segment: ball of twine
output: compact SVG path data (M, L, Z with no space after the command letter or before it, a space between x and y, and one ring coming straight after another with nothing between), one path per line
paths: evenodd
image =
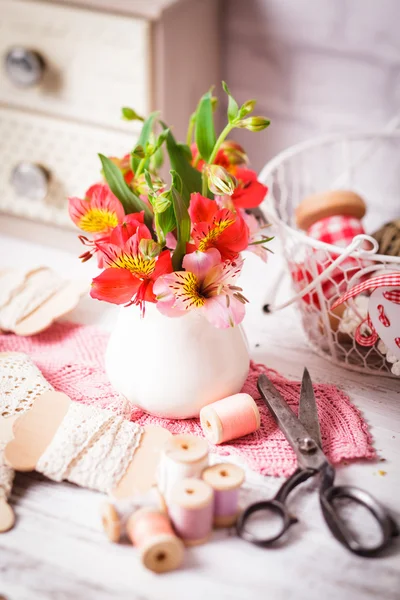
M397 219L382 226L379 230L372 234L372 237L379 243L379 253L384 255L393 256L400 256L400 219Z

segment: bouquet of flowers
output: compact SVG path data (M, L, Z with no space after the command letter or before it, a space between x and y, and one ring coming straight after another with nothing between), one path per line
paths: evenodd
M252 115L256 101L250 100L239 106L224 82L223 88L228 97L227 124L217 137L215 130L214 113L217 101L211 90L202 96L196 110L190 118L186 143L178 143L167 126L155 112L145 120L129 107L122 108L123 119L144 121L137 143L131 152L122 158L108 157L100 154L103 182L94 184L87 190L83 199L75 197L69 198L69 213L74 223L93 239L81 235L80 239L87 249L80 257L84 262L95 254L102 272L92 282L91 297L115 304L138 305L143 316L147 302L155 303L160 312L169 316L180 316L191 310L201 311L212 324L220 328L232 327L243 320L247 300L237 282L243 264L242 251L250 249L266 261L269 239L251 211L263 201L268 189L257 180L257 174L248 168L248 160L242 146L227 138L236 127L256 132L268 127L269 119ZM166 149L169 158L171 182L167 183L160 174Z

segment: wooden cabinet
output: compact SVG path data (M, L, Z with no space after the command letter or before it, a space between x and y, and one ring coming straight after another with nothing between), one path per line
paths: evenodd
M158 109L178 137L184 136L188 118L201 94L220 79L217 25L218 9L217 0L155 1L78 1L74 3L28 0L0 0L0 56L3 64L0 73L0 209L3 213L18 215L60 226L70 226L66 210L66 196L83 194L86 186L99 178L98 151L110 155L122 155L133 147L140 123L121 121L121 106L132 106L142 115Z

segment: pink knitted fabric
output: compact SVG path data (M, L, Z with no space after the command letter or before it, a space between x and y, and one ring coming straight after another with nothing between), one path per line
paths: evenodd
M75 401L92 404L122 412L127 405L111 387L104 370L104 353L109 335L95 327L66 323L56 323L44 332L33 337L24 338L13 335L0 335L0 351L15 351L28 353L54 388L65 393ZM248 377L243 389L256 399L261 415L261 426L258 431L239 440L211 448L221 456L236 455L245 460L250 468L265 475L286 476L296 468L296 457L260 398L256 385L259 373L267 373L289 404L297 414L300 384L287 380L272 369L252 363ZM333 385L317 384L314 387L317 400L324 451L332 463L359 458L374 458L375 454L368 428L359 411L351 403L348 397ZM202 431L198 419L169 421L148 415L137 407L130 411L130 419L142 424L156 424L167 428L174 433L191 433L202 436Z

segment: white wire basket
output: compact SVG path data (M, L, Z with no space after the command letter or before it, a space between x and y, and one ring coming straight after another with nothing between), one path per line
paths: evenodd
M349 317L356 326L366 317L366 305L353 303L350 308L352 314L340 319L331 310L334 301L356 284L373 275L400 270L400 258L378 254L378 243L368 235L356 236L351 244L345 248L334 246L312 238L295 227L295 207L310 194L336 189L352 190L360 194L367 204L367 213L363 220L365 231L371 234L387 222L400 217L400 131L330 135L308 141L289 148L268 162L258 178L270 188L261 209L280 241L295 291L295 296L279 306L271 307L271 311L278 310L296 301L306 335L315 351L335 363L356 371L391 376L393 365L388 361L382 343L367 347L358 344L349 325ZM329 285L329 298L325 295Z

